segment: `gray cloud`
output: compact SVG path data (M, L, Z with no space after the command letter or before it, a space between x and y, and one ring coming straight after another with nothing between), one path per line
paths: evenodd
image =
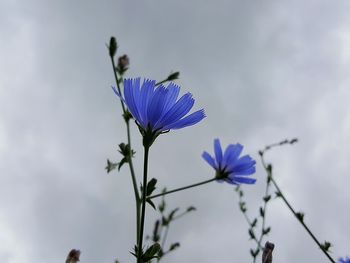
M290 2L196 1L106 1L99 3L92 1L68 1L52 2L38 1L3 1L0 5L0 33L3 40L0 44L0 169L1 173L0 196L0 262L62 262L69 250L74 247L82 250L81 262L112 262L116 256L124 263L133 260L129 253L134 241L134 210L131 183L127 169L107 176L103 169L106 158L117 158L116 145L125 140L125 131L120 116L120 105L110 89L113 77L105 45L111 35L115 35L120 46L118 54L127 53L131 58L130 76L143 76L162 80L171 70L180 70L183 92L193 92L197 108L205 107L208 117L199 125L162 136L151 150L150 174L159 177L160 186L177 187L211 177L214 173L200 158L202 150L212 151L212 140L218 136L224 144L242 142L246 151L258 159L257 150L268 143L294 136L301 138L299 145L274 150L267 157L274 165L276 178L294 205L306 213L306 220L322 240L332 241L334 258L348 253L349 236L347 201L350 197L345 187L349 181L348 168L350 120L347 109L349 97L349 4L345 1ZM180 250L167 257L167 262L187 261L192 262L245 262L250 260L248 252L253 243L248 240L247 226L237 207L237 198L229 185L214 184L168 197L169 205L185 207L194 205L199 209L170 228L170 240L182 242ZM293 262L298 261L327 262L323 256L281 202L276 199L269 208L268 223L273 226L269 239L276 243L275 262ZM264 190L264 172L258 164L258 184L253 187L245 187L251 215L257 210ZM142 164L142 149L136 128L133 132L134 146L137 152L136 170L140 175ZM156 215L150 208L146 225L149 233Z

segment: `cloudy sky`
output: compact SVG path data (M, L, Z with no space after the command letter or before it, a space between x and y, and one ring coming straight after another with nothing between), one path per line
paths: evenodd
M161 80L172 71L180 70L182 92L192 92L196 100L195 109L204 108L208 117L198 125L161 136L151 150L150 175L158 177L160 187L173 188L211 178L214 172L200 157L203 150L212 151L213 138L220 138L223 145L239 142L245 145L245 152L258 159L257 151L267 144L287 138L299 137L300 143L273 150L267 156L268 161L274 163L274 176L293 205L306 214L305 219L320 239L333 242L332 257L350 255L349 199L350 117L349 111L350 89L350 3L346 1L273 1L229 1L225 0L207 1L130 0L116 1L29 1L1 0L0 8L0 263L63 263L70 248L82 249L81 263L112 262L116 257L123 263L135 261L129 252L135 243L134 202L131 182L127 167L107 175L104 169L107 158L118 161L117 144L127 141L120 106L110 87L114 84L112 71L105 44L112 35L117 37L120 55L127 53L132 61L128 76L139 76ZM238 208L236 195L230 185L213 183L193 190L173 195L167 199L170 207L195 205L198 210L177 222L170 228L169 241L181 241L181 249L165 258L163 262L251 262L249 248L255 244L248 240L247 225ZM275 244L274 262L329 262L279 199L268 207L267 223L273 227L268 239ZM247 195L249 214L255 215L264 191L264 171L258 162L256 176L258 184L244 188ZM136 152L135 167L140 181L142 169L142 150L138 131L134 129L133 142ZM146 232L150 233L156 213L149 209L147 213Z

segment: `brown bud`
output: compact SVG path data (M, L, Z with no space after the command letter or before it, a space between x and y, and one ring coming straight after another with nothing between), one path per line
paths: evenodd
M69 253L68 255L65 263L75 263L79 261L80 260L79 258L81 253L80 250L72 249Z
M129 63L129 58L125 53L124 55L118 58L118 68L120 72L124 72L128 69Z
M272 258L273 260L272 253L272 252L274 248L274 244L270 242L267 241L265 244L264 250L262 256L262 263L272 263Z

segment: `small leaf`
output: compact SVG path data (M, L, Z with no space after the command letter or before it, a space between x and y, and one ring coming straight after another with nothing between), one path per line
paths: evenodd
M256 225L258 221L256 217L251 224L251 226L253 229Z
M262 217L264 217L265 213L263 207L260 207L259 210L261 218Z
M293 144L298 142L298 139L297 138L293 138L290 142L290 144Z
M332 245L330 242L326 241L325 240L324 244L321 245L321 247L324 251L328 252L326 251L330 251L329 250Z
M167 226L169 222L163 215L162 218L162 226Z
M186 211L188 212L195 211L196 211L196 208L193 206L189 206L191 207L188 207Z
M158 242L160 238L159 233L158 234L159 230L160 221L158 220L156 220L153 232L153 240L154 242Z
M268 196L263 197L264 202L266 202L266 203L271 199L271 195L266 195Z
M152 199L146 199L146 202L152 206L154 210L157 210L155 204L150 200Z
M257 256L259 254L260 250L258 247L255 251L254 255Z
M108 173L115 169L118 165L118 163L111 162L108 158L107 161L107 166L104 168L107 170L107 174Z
M253 229L251 228L250 227L249 231L248 231L251 239L255 239L255 235Z
M269 227L263 230L263 235L267 235L271 230L271 227Z
M136 244L133 249L133 252L130 251L130 253L136 257L137 259L138 252L138 248Z
M299 221L303 222L304 218L304 213L300 212L298 212L296 213L296 217L297 217Z
M275 194L276 194L276 198L278 198L282 197L282 193L280 191L276 191Z
M165 200L164 202L164 198L158 206L159 211L162 213L164 212L166 205Z
M271 175L272 171L272 164L268 164L266 169L268 173L270 173Z
M130 122L128 121L134 117L132 115L127 109L123 115L123 119L124 117L125 122Z
M239 203L240 209L244 214L247 210L247 209L245 205L245 202L241 202Z
M267 182L268 184L272 181L272 177L271 174L268 174L267 178Z
M119 162L118 166L118 170L119 172L121 168L126 162L127 164L127 159L125 157Z
M154 258L158 258L157 254L161 249L161 247L159 243L156 243L154 244L148 248L142 256L142 260L145 262L147 262Z
M180 247L180 243L178 242L171 244L170 249L169 247L169 251L171 251L179 247Z
M170 212L170 213L168 217L168 220L169 222L172 221L173 218L175 214L179 209L180 208L176 208L174 209Z
M156 188L155 185L156 187L157 180L156 178L152 178L147 184L146 193L147 196L150 196Z
M258 247L256 250L250 249L250 253L253 258L254 258L258 255L260 251Z

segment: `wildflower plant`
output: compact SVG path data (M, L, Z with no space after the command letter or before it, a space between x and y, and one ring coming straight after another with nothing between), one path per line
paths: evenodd
M215 147L215 160L207 152L203 152L203 158L216 170L215 177L194 184L153 195L157 182L157 178L148 179L148 163L150 148L159 136L172 130L180 129L197 124L206 117L203 108L190 113L195 104L195 100L190 92L179 97L181 87L171 81L178 78L178 73L172 73L166 79L159 82L150 79L132 78L124 79L124 75L129 66L129 58L125 55L118 59L118 66L115 66L114 57L117 51L116 39L112 37L108 46L116 82L116 86L111 87L122 105L123 115L127 128L128 144L123 143L119 145L123 158L118 164L108 160L106 169L109 173L116 168L120 169L123 164L128 163L134 187L136 210L136 242L133 254L137 259L137 263L149 262L155 258L159 259L167 253L164 247L164 242L159 244L160 238L157 233L161 221L156 221L152 240L154 243L144 250L144 224L146 216L146 202L155 208L152 199L163 196L163 205L165 195L194 187L215 181L225 181L231 184L254 184L256 179L248 177L255 172L255 161L248 155L239 158L243 148L241 144L229 145L223 154L218 138L214 141ZM135 154L131 147L130 122L133 118L142 137L144 152L143 177L140 192L137 186L137 181L132 160ZM174 209L167 219L162 213L162 227L168 230L169 224L175 219L174 215L178 210ZM174 245L169 248L168 252L174 250L178 245ZM165 212L160 206L160 213ZM189 208L185 214L193 210Z
M126 128L127 142L119 143L119 153L123 156L119 162L115 162L108 159L106 169L108 174L117 168L118 172L124 165L128 165L130 172L135 201L135 244L131 252L135 257L137 263L144 263L163 260L164 256L180 247L180 242L174 242L167 246L166 245L170 225L176 220L194 211L196 207L190 206L182 212L180 208L168 209L165 200L165 196L170 194L200 186L214 181L228 183L238 194L239 207L249 225L248 232L250 237L256 244L255 248L249 249L254 263L261 253L263 263L272 263L272 253L275 247L274 243L267 241L263 247L263 239L270 233L271 227L266 224L267 205L272 200L271 187L275 188L276 198L281 198L286 205L325 255L330 262L336 262L330 255L331 242L320 243L304 221L304 213L295 211L282 192L275 179L272 172L272 164L266 164L264 157L266 152L276 146L296 143L297 139L287 140L267 146L259 152L262 165L266 173L266 184L265 193L262 198L263 203L259 208L257 216L251 220L247 214L247 205L244 199L242 184L254 185L257 179L254 175L256 171L256 161L248 154L242 155L244 147L241 143L230 144L223 149L219 139L214 139L214 155L204 151L201 155L205 162L214 169L214 176L189 185L169 190L165 189L159 193L155 193L157 182L156 177L148 179L148 166L150 150L158 137L173 130L177 130L195 125L204 120L206 116L204 109L191 111L195 106L195 100L191 93L187 92L180 96L180 86L173 82L179 78L179 72L170 73L168 77L160 81L140 77L132 78L123 78L129 68L130 60L127 55L120 56L116 66L115 59L118 48L116 40L113 36L107 46L115 79L115 84L112 88L121 105L123 118ZM136 152L132 148L130 127L137 127L142 138L143 150L143 175L138 177L134 168L133 160L136 156ZM145 235L145 225L147 204L159 212L159 218L155 221L152 234ZM79 260L80 250L73 249L68 256L66 262L73 262ZM339 258L338 263L350 263L350 258ZM154 202L159 196L162 201L156 206ZM73 258L72 253L77 251L77 255ZM151 243L146 246L144 241ZM136 126L131 126L134 122Z

